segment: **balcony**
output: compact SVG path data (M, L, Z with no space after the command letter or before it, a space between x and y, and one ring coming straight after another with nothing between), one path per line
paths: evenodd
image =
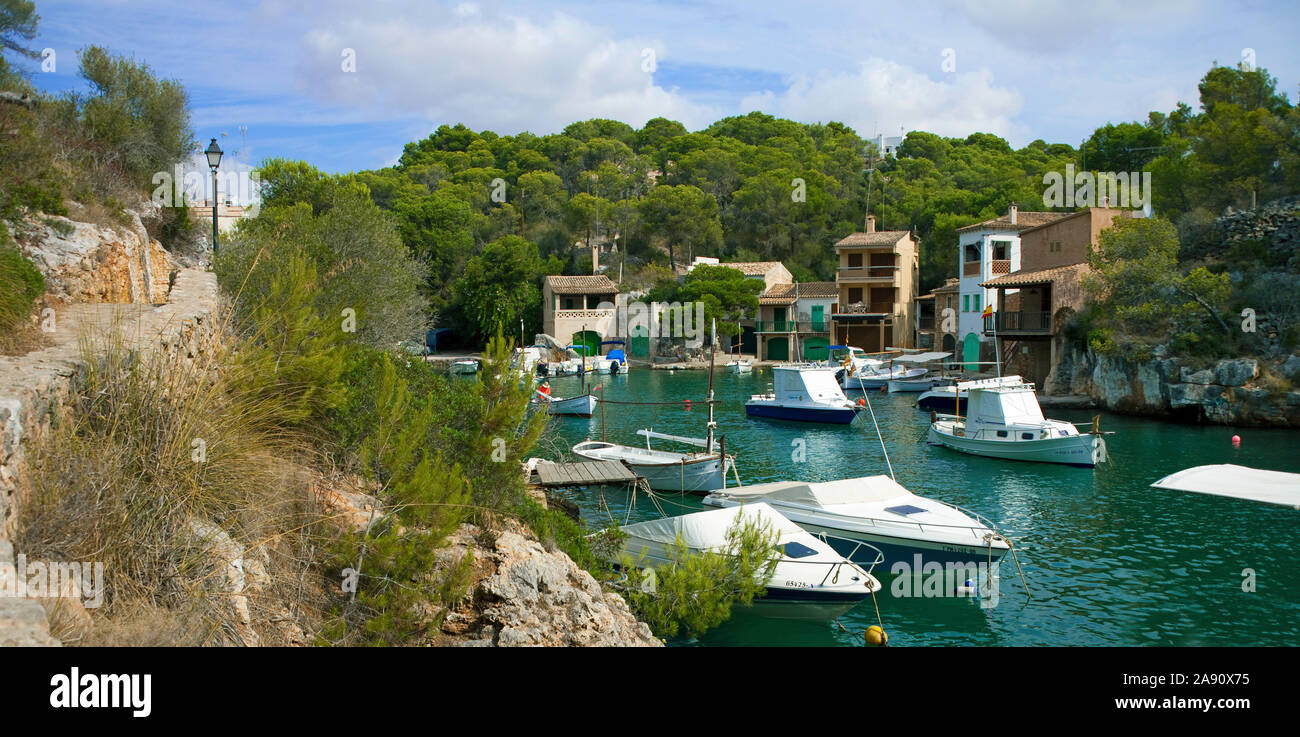
M785 320L763 321L755 321L755 332L760 333L784 333L795 332L796 328L796 321L792 320Z
M839 307L839 311L834 314L840 315L892 314L894 311L894 303L884 302L874 302L869 304L859 303L844 305Z
M970 261L963 264L962 276L966 277L971 276L981 276L981 262L977 261Z
M988 317L984 318L984 333L991 336L994 332L994 324L996 320L996 331L998 335L1019 334L1031 334L1046 335L1051 334L1051 313L1047 311L1015 311L1011 312L999 311Z
M876 283L887 284L895 281L899 266L891 265L885 266L871 266L841 267L837 269L837 281L849 281L865 283Z
M799 328L799 332L814 333L822 333L829 332L829 322L825 320L807 320L802 322Z
M1011 270L1011 261L1008 259L995 259L990 262L991 268L991 274L994 276L1010 274Z

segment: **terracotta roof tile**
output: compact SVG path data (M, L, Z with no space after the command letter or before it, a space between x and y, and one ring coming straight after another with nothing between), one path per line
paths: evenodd
M617 294L618 290L616 285L604 274L591 276L546 276L546 282L554 294Z
M956 229L959 233L982 229L1010 230L1011 231L1020 232L1045 225L1075 214L1071 212L1052 212L1018 211L1017 216L1017 222L1013 225L1010 221L1009 215L1005 215L992 219L966 226Z
M910 235L910 231L877 231L869 233L861 232L848 234L835 244L836 248L848 246L892 246L905 237Z
M981 287L991 288L1004 287L1014 287L1049 283L1069 277L1076 278L1090 269L1087 264L1080 263L1032 271L1019 271L980 283Z

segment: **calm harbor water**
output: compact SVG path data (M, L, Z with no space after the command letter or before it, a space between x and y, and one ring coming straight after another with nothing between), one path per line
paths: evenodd
M872 401L898 481L912 492L970 509L996 522L1016 545L1031 594L1027 597L1009 555L1002 566L998 605L984 609L968 598L899 598L892 595L888 575L876 600L892 646L942 645L1293 645L1300 636L1300 510L1148 488L1159 477L1190 466L1222 462L1300 473L1300 431L1182 425L1102 413L1111 460L1095 470L967 456L922 443L929 415L914 408L916 395L872 393ZM746 418L743 401L771 385L771 369L736 376L719 369L715 377L716 419L744 483L793 479L820 480L889 473L869 417L845 427ZM861 645L861 632L877 620L869 599L837 619L788 620L763 616L761 607L736 609L731 620L702 637L700 645ZM634 369L630 374L595 377L609 400L648 402L703 400L707 395L707 372ZM703 438L707 408L611 405L605 407L605 430L609 441L637 445L645 442L635 431L643 428ZM644 496L632 501L623 491L591 489L570 494L591 525L655 519L660 512ZM579 440L602 437L600 409L592 419L555 417L538 454L561 461ZM696 495L663 495L663 507L670 515L705 509ZM555 396L571 396L579 390L576 376L550 379ZM1082 423L1090 421L1093 411L1046 410L1047 416ZM1254 570L1256 591L1242 592L1243 570ZM1230 444L1233 433L1242 436L1240 449ZM806 460L794 461L801 443Z

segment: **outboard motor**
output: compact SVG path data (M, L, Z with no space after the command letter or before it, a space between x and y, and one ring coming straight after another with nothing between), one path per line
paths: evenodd
M535 372L538 377L547 377L549 374L548 364L543 361L539 361L535 366Z
M618 361L610 361L610 371L611 375L615 375L619 373L620 365Z

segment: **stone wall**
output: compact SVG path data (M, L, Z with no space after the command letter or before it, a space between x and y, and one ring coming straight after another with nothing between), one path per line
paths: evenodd
M117 329L130 346L143 351L157 349L182 352L191 357L198 355L208 337L215 331L219 299L215 275L198 269L185 269L176 273L174 286L164 292L168 283L146 280L117 295L147 300L166 299L165 305L75 303L57 311L50 347L19 357L0 357L0 564L14 564L15 551L10 543L26 492L25 447L41 441L75 384L82 364L80 338ZM58 644L49 637L44 611L37 601L0 596L0 646L18 644ZM74 278L64 284L91 284ZM75 287L68 294L86 296ZM52 266L47 261L42 270Z

